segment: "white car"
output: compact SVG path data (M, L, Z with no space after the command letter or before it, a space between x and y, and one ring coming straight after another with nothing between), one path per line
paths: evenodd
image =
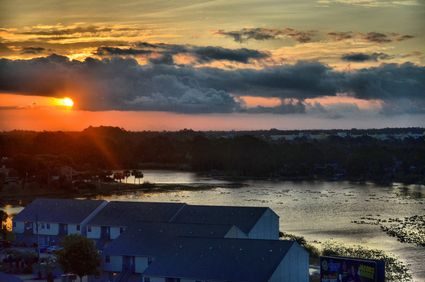
M49 253L56 253L54 252L58 251L62 249L62 247L54 245L55 246L51 246L46 249L46 252Z

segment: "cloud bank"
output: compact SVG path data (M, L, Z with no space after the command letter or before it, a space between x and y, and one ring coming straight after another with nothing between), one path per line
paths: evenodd
M217 34L233 38L234 41L240 42L244 42L252 39L255 40L266 40L284 38L290 38L300 43L304 43L312 41L313 37L317 34L317 31L312 30L308 31L304 31L298 30L291 28L278 29L266 28L244 28L239 30L229 31L220 30L215 33Z
M268 58L271 55L267 52L244 48L236 49L231 49L214 46L193 46L189 45L167 44L163 43L153 44L145 42L138 42L134 48L130 48L98 47L96 55L102 56L145 55L157 54L161 58L156 58L151 62L173 64L172 56L181 54L190 56L195 59L199 63L207 63L218 60L223 60L247 64L252 60L259 60Z
M349 72L338 71L318 62L301 62L291 65L282 65L257 69L223 69L211 67L194 67L190 65L160 64L152 62L142 66L135 59L115 57L101 59L87 58L84 62L70 60L66 57L55 55L28 60L18 60L0 59L0 92L60 97L71 95L80 109L95 111L101 110L164 111L187 113L227 113L238 112L275 113L279 114L290 113L302 113L307 111L326 112L326 108L319 103L313 104L306 100L324 97L335 97L336 101L342 95L367 101L382 101L380 112L384 114L425 113L425 67L419 66L410 63L400 64L385 64L378 67L366 68ZM277 106L248 108L240 101L239 96L249 96L271 98L278 98L282 103ZM200 58L216 58L215 54L199 52ZM198 53L198 48L190 51Z
M266 40L273 40L285 38L289 38L294 40L298 43L316 42L325 39L329 41L339 41L353 39L374 43L381 44L404 41L410 39L415 38L415 36L408 34L401 34L393 32L389 33L375 32L369 32L365 33L348 31L334 31L322 34L318 31L312 30L306 31L298 30L291 28L278 29L272 28L241 28L243 29L229 31L221 30L216 31L215 34L216 34L231 38L235 41L241 43L251 40L263 41Z

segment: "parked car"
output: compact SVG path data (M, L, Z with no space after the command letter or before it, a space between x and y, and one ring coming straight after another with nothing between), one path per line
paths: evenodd
M48 247L46 251L46 253L50 253L51 254L56 252L62 249L62 247L55 245Z

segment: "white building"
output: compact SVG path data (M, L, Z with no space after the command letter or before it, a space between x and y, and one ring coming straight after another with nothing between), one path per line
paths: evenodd
M41 244L57 243L62 235L81 234L96 241L98 246L102 251L101 273L99 277L90 277L90 281L140 281L189 282L204 281L217 282L221 281L272 282L287 281L291 282L308 281L308 252L293 241L279 241L279 216L268 207L246 207L191 205L180 203L132 202L50 199L37 199L29 205L13 219L13 231L19 240L31 239L33 243L41 239Z
M17 240L29 244L40 242L40 244L47 245L53 243L57 243L61 236L73 234L84 234L85 226L88 221L108 203L106 201L94 200L55 199L44 199L40 198L35 200L13 218L13 231Z

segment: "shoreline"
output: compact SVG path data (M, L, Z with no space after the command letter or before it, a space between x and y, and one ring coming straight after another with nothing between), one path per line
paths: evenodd
M86 197L105 196L120 193L124 193L138 191L148 193L156 193L176 191L197 190L208 190L216 188L241 188L249 185L240 182L218 183L217 184L211 183L151 183L147 182L139 184L119 183L108 183L99 183L96 189L92 190L56 191L48 191L44 189L29 191L30 188L25 189L28 191L20 191L18 193L14 190L9 192L1 191L0 194L1 199L0 202L5 201L29 201L38 197L50 197L65 198L72 197L76 198L81 197Z

